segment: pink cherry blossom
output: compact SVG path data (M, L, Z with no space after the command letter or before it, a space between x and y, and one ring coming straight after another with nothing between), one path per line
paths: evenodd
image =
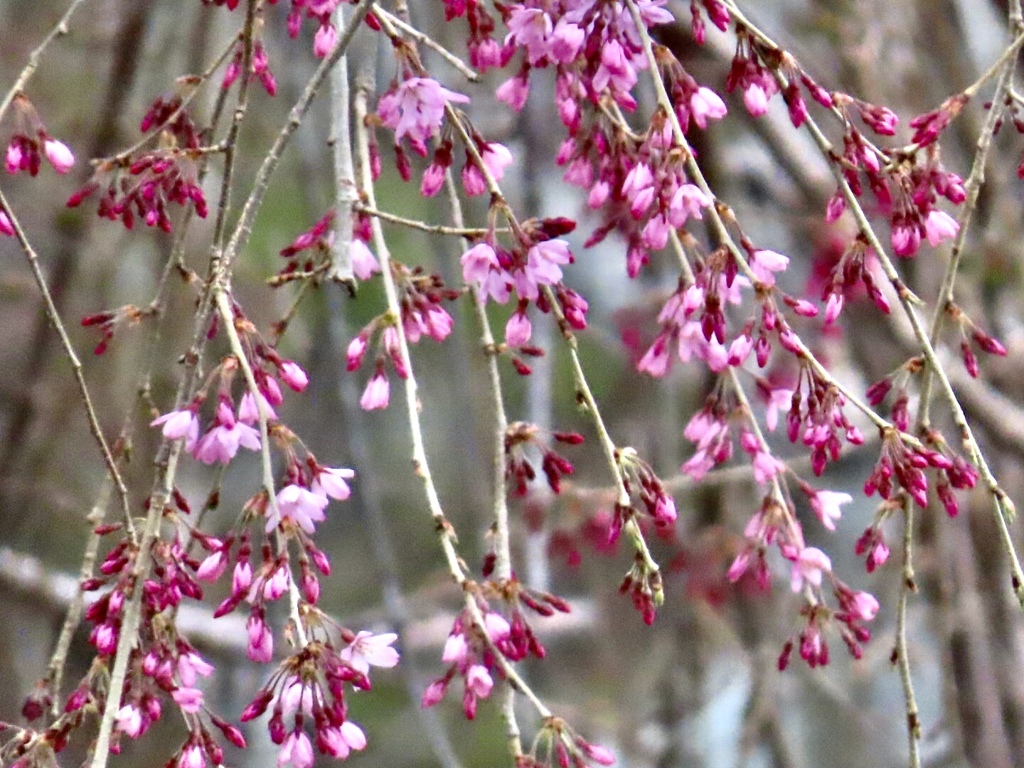
M528 343L532 334L532 325L525 311L517 311L512 314L507 322L505 331L506 343L511 347L518 347Z
M495 94L496 98L509 106L516 111L521 111L525 105L529 92L529 86L527 78L524 76L518 75L511 78L497 88Z
M202 749L196 744L191 744L183 750L178 762L178 768L205 768L206 764Z
M305 731L297 729L289 733L280 749L277 761L278 768L290 764L297 768L311 768L314 762L314 755L312 745Z
M486 667L480 664L474 664L467 670L465 678L466 689L481 698L487 698L493 687L493 680Z
M749 264L757 280L767 286L775 285L775 273L785 271L789 263L789 258L772 250L756 250L751 256Z
M194 686L197 676L208 676L212 675L214 671L214 667L206 661L194 651L189 651L179 656L177 666L179 679L184 686Z
M432 78L413 77L407 79L381 97L378 106L378 114L385 125L395 131L396 143L407 137L416 150L425 155L427 142L436 135L444 118L446 103L469 103L469 97L445 88Z
M810 499L811 507L824 526L830 530L835 530L835 522L842 516L840 505L852 502L852 496L847 493L824 490L815 492Z
M870 621L874 619L880 607L878 600L872 594L863 591L859 591L854 593L849 610L855 617L864 621Z
M355 475L354 470L346 468L318 467L311 485L311 490L315 493L339 500L347 500L352 491L346 481L352 479Z
M805 583L820 588L824 572L831 572L832 567L830 558L820 549L813 547L805 547L800 551L792 565L791 586L793 592L798 592L803 588Z
M926 218L924 224L925 234L929 244L935 247L945 240L954 238L959 230L959 223L948 214L939 210L932 210Z
M52 139L47 139L44 144L44 152L49 162L57 173L62 174L68 173L75 164L75 159L73 154L69 148L62 142Z
M386 375L383 371L377 371L369 380L360 401L360 406L365 410L371 410L384 409L389 405L390 387L388 379Z
M133 739L139 736L142 731L142 719L140 711L134 706L130 704L120 708L115 716L118 729Z
M374 274L380 273L381 269L374 255L363 241L357 238L352 241L350 248L350 255L353 271L357 278L364 281L369 279Z
M308 376L301 366L292 361L284 361L279 365L278 369L282 379L294 392L302 392L308 385L309 381Z
M708 119L719 120L727 114L727 109L723 100L714 91L709 88L701 86L690 96L690 112L695 123L702 129L706 129Z
M220 463L227 464L233 459L240 446L257 452L261 446L259 434L255 429L235 419L228 403L221 401L218 406L215 424L194 446L192 453L195 459L206 464Z
M274 514L272 505L268 505L268 517L265 530L270 534L283 520L289 520L296 524L308 534L313 534L315 530L315 523L325 520L324 510L328 503L326 496L319 495L308 488L294 484L290 484L283 487L276 495L276 505L279 517Z
M756 83L751 83L744 91L743 98L745 107L753 117L759 117L765 114L768 110L768 95L762 86Z
M162 415L150 423L151 427L162 426L162 435L169 440L185 439L185 447L187 451L192 451L198 438L200 425L194 411L190 409L184 409L169 412Z
M13 237L16 233L12 223L6 212L0 210L0 234Z
M337 40L337 32L335 28L331 23L319 26L314 36L314 43L313 47L314 55L318 58L325 58L332 51Z
M242 397L239 404L238 415L239 421L249 425L256 425L259 421L259 408L263 409L265 417L268 421L277 421L278 417L274 409L270 404L269 400L260 391L255 398L252 393L247 391Z
M397 665L399 661L399 652L391 646L397 639L397 633L386 633L375 635L367 631L360 631L349 645L340 651L339 657L353 668L368 677L370 665L385 668L391 668Z
M465 283L475 286L480 302L486 302L489 297L502 304L507 302L509 298L509 275L501 268L496 254L492 246L486 243L480 243L465 252L461 258Z
M179 687L172 692L172 698L184 713L198 713L202 708L204 700L203 693L198 689L190 687Z

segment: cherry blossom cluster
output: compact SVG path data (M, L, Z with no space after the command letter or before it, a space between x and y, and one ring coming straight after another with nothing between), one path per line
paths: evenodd
M47 130L38 113L26 95L20 92L14 95L11 104L13 108L17 126L8 143L5 154L5 166L8 174L16 174L25 170L32 176L36 176L40 169L43 155L58 174L67 174L75 164L74 154L66 144L52 137ZM0 224L0 230L7 234L12 234L9 218L4 214L6 225Z
M334 224L335 210L331 209L310 228L296 237L293 242L280 251L280 255L289 261L278 273L276 283L279 284L295 273L304 275L317 274L328 269L331 262L330 258L335 236ZM349 246L349 253L354 276L360 280L367 280L380 271L380 266L367 244L370 238L369 223L365 216L354 216L353 237Z
M365 749L367 740L363 730L347 716L346 686L362 690L370 690L370 666L393 668L399 661L398 652L391 646L398 637L393 633L377 635L365 631L356 633L341 628L340 636L344 645L339 648L324 631L324 639L312 640L282 662L242 713L241 719L244 723L271 711L268 727L271 740L279 747L278 766L291 764L295 768L310 768L315 760L313 742L320 753L338 759L346 759L351 752ZM308 722L313 728L315 738L311 741L305 727Z
M208 212L206 199L198 178L198 163L200 156L201 134L179 97L158 97L141 121L140 129L143 133L158 132L163 139L160 149L141 152L134 156L121 156L99 162L91 180L68 199L67 207L78 207L87 198L102 189L96 214L112 221L120 221L129 230L133 228L136 215L147 225L170 233L172 225L167 206L170 202L184 207L191 204L196 214L204 219Z
M390 401L390 384L386 370L389 363L399 378L406 378L408 373L401 349L396 324L401 323L405 338L413 344L426 337L440 343L450 335L454 320L442 304L460 296L462 292L448 288L439 274L427 274L419 267L411 268L392 260L392 271L398 293L401 318L396 318L387 312L377 316L359 331L347 347L347 368L351 373L361 367L372 344L378 349L373 373L366 385L359 404L365 410L385 409Z
M259 80L267 94L272 97L277 94L277 81L270 67L269 58L261 39L254 39L252 46L249 67L244 77L247 81L254 77ZM222 80L221 87L227 92L243 73L245 50L244 42L240 39L235 47L231 60L225 69Z
M487 698L493 689L495 676L505 678L505 664L498 655L509 662L519 661L530 655L544 659L546 650L531 628L523 611L523 606L542 616L550 616L557 612L568 613L570 608L567 602L553 594L529 590L514 578L500 583L487 581L483 587L508 605L511 621L501 613L492 609L481 592L475 595L476 607L482 617L479 623L467 607L456 619L443 648L442 661L450 666L442 677L434 681L425 689L422 699L423 706L433 706L443 699L452 681L458 677L463 682L463 708L466 718L475 719L479 700ZM485 576L489 576L494 560L490 555L485 564Z
M558 494L561 488L561 480L564 475L571 475L574 471L573 464L555 451L547 446L541 438L540 429L535 425L517 421L508 426L505 436L506 478L511 485L513 496L525 497L529 490L529 484L537 477L530 453L538 453L541 458L541 470L552 492ZM554 432L550 435L556 442L571 445L580 445L584 439L582 435L574 432Z
M517 768L552 768L556 765L560 768L587 768L592 765L610 766L616 762L612 752L605 747L589 742L577 733L562 718L550 717L545 723L535 738L529 753L517 760Z

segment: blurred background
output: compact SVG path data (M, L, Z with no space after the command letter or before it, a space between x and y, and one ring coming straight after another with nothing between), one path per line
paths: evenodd
M877 457L877 440L844 456L816 485L855 495L832 535L802 509L809 543L826 550L843 581L876 594L883 605L862 661L853 662L833 635L831 664L812 672L796 661L781 675L775 663L784 642L802 628L783 562L772 562L776 582L768 593L730 584L724 576L760 496L745 469L716 471L697 487L678 474L690 449L681 432L713 382L702 366L680 367L660 381L636 374L635 363L657 331L656 313L678 279L668 255L629 281L620 239L585 251L583 241L599 224L552 161L563 136L552 107L553 83L536 76L528 107L517 115L493 99L500 72L472 86L425 54L436 77L474 99L469 113L483 136L509 145L516 160L503 185L517 212L578 219L566 282L590 301L590 328L579 336L584 365L617 445L634 447L671 485L681 515L674 532L651 538L665 572L667 600L652 628L616 592L631 555L600 546L614 497L589 420L576 409L571 373L556 331L534 316L535 340L549 352L526 378L502 363L509 418L587 435L586 444L562 451L577 469L559 498L539 487L512 503L514 566L526 585L563 595L575 606L568 618L535 621L549 657L523 668L548 705L589 738L614 750L621 766L905 766L905 714L899 679L890 662L900 570L898 555L869 577L852 549L877 505L858 492ZM70 175L4 176L0 183L38 252L83 366L105 433L112 438L130 423L125 477L137 510L150 490L156 441L147 421L171 406L191 328L193 289L173 281L159 334L151 346L151 321L120 329L103 356L90 354L100 336L78 322L94 312L150 302L171 249L171 236L137 225L134 232L95 216L95 201L71 210L63 202L92 175L87 159L115 154L139 139L139 122L154 98L174 92L176 77L202 72L236 32L244 16L194 0L87 0L25 90L52 135L70 145L79 161ZM353 298L331 284L310 293L281 343L282 353L306 366L312 383L304 395L289 397L280 415L326 465L356 468L353 500L331 506L317 536L335 566L322 595L322 607L352 629L400 630L404 664L375 674L373 692L350 697L351 716L365 728L371 746L353 759L366 766L506 766L503 723L493 701L482 704L477 723L465 722L456 692L427 716L418 710L421 688L444 672L439 653L460 601L443 564L419 482L410 471L410 443L397 388L389 410L363 414L357 401L370 369L345 373L344 349L357 331L385 307L379 281L370 281ZM0 720L17 722L24 697L44 672L72 590L104 471L70 373L17 242L1 238L0 299L0 441ZM910 643L927 766L1024 766L1024 687L1021 627L986 497L979 492L953 521L937 508L918 517L916 568L920 592L911 600ZM982 0L763 0L744 9L826 87L893 108L905 123L967 86L998 57L1007 41L1005 2ZM999 478L1020 504L1024 450L1020 252L1022 187L1015 173L1024 145L1009 124L997 138L958 285L958 303L1011 350L1005 359L983 360L983 385L964 375L951 337L950 375ZM731 117L697 136L700 165L756 243L793 257L783 287L803 296L819 265L837 257L852 233L823 224L824 205L835 189L828 170L805 136L792 130L780 102L762 120L750 121L738 99L728 98ZM486 376L470 305L465 298L450 306L456 330L443 345L425 339L412 351L421 384L429 457L465 560L479 570L490 519L490 444ZM264 333L289 310L297 289L265 284L283 263L276 253L323 215L334 200L326 91L283 157L233 280L236 299ZM256 87L241 136L238 200L315 66L309 25L295 42L285 36L286 3L266 7L265 42L280 91L272 99ZM861 392L910 356L899 330L867 304L854 303L833 333L808 340L845 382ZM211 709L234 720L273 669L246 661L239 621L208 619L222 592L214 588L207 604L186 612L196 645L219 669L205 689ZM0 0L0 88L6 91L67 5L49 0ZM222 475L188 460L177 485L196 507L218 486L221 502L205 523L215 535L229 527L260 480L257 455L234 461ZM688 4L667 5L682 23L658 32L695 77L721 94L736 40L713 29L702 49L690 41ZM460 283L460 243L387 225L393 258ZM400 180L385 146L379 207L424 221L445 222L446 211ZM966 177L983 117L983 96L971 102L943 138L943 164ZM156 735L127 746L121 764L160 765L181 743L180 725L165 717ZM901 263L910 286L929 302L936 296L947 253L941 249ZM411 21L461 54L464 21L444 25L441 3L410 5ZM270 766L277 757L262 723L250 723L251 755L230 754L228 764ZM187 266L205 275L212 220L194 222L184 252ZM92 649L81 630L72 648L65 695L91 663ZM378 55L380 88L395 74L391 55L362 48L360 56ZM198 124L209 118L217 83L194 102ZM781 439L772 447L809 475L796 447ZM75 765L88 741L79 736L63 759ZM484 204L472 200L468 222L483 226ZM501 330L511 308L492 306L492 322ZM0 127L3 143L18 129L12 113ZM211 200L218 181L215 161L205 185ZM523 709L527 746L536 720Z

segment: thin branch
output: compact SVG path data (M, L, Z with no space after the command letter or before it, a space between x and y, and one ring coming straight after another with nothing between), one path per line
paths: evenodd
M912 681L907 634L907 607L910 594L917 591L913 565L914 503L905 492L902 497L902 509L904 513L904 529L902 543L902 575L900 593L897 606L895 646L893 652L898 670L904 696L910 768L921 768L919 744L921 736L919 712Z
M403 217L395 214L369 207L364 204L358 202L354 208L367 215L376 217L388 222L415 229L432 234L440 234L468 238L477 238L486 236L491 230L484 228L467 228L463 227L431 224ZM506 231L499 228L497 232Z
M120 499L124 521L133 541L137 538L132 519L127 489L101 428L82 370L82 366L54 302L37 256L13 210L2 191L0 191L0 208L6 212L18 242L27 260L44 302L44 311L57 334L72 371L93 437L98 445L109 475L113 480Z
M355 181L352 152L350 116L351 109L348 64L348 55L343 55L331 72L331 138L329 142L332 148L335 186L335 211L334 228L335 234L330 253L330 265L327 272L328 279L347 284L351 292L355 285L350 249L353 233L352 208L358 197ZM336 9L336 19L338 23L344 23L344 4Z
M397 16L389 12L379 5L375 3L373 11L380 19L400 29L405 35L435 51L448 63L472 82L478 82L480 78L479 74L446 48L429 36L407 23Z
M41 57L52 41L69 33L68 23L75 12L85 0L72 0L64 14L39 45L31 52L28 62L0 103L0 122L4 118L15 96L23 90L32 76L38 68Z

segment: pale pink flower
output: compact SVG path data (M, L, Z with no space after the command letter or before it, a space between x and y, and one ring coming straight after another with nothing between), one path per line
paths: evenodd
M383 94L378 103L378 114L385 125L394 130L397 142L406 136L416 149L425 154L427 142L436 135L444 118L446 103L469 103L469 97L445 88L432 78L414 77L405 80L393 90Z
M364 281L369 279L374 274L381 273L381 268L375 257L368 247L362 240L355 238L352 242L350 248L350 255L353 271L357 278Z
M118 729L133 739L138 737L142 731L142 720L140 711L134 706L129 704L120 708L115 716Z
M751 83L744 91L743 99L745 107L753 117L758 117L764 115L768 110L768 95L762 86L756 83Z
M317 742L322 752L338 759L345 759L353 750L357 751L366 748L366 738L361 728L351 721L345 721L339 727L331 726L319 729L317 733Z
M286 565L282 564L263 582L262 589L263 599L269 601L275 601L285 594L291 584L291 578L290 571ZM252 593L256 593L258 584L253 587ZM251 594L252 601L255 601L257 595Z
M832 571L831 559L820 549L813 547L805 547L800 551L792 565L791 586L793 592L799 592L803 587L805 583L818 587L822 584L823 573Z
M479 301L486 302L489 296L502 305L509 300L509 276L500 266L497 256L492 246L486 243L480 243L465 252L461 258L465 283L475 286Z
M702 129L706 129L708 119L719 120L727 114L727 109L725 103L713 90L702 86L690 96L690 112L697 125Z
M368 677L370 665L385 668L391 668L397 665L399 661L399 652L391 646L397 639L397 633L386 633L375 635L367 631L360 631L349 645L340 651L339 657L357 671Z
M556 285L562 278L561 265L571 263L572 257L566 241L559 239L552 239L537 244L530 248L527 254L527 264L525 268L514 275L516 290L521 298L536 300L539 294L538 288L542 285Z
M637 366L637 370L657 378L663 377L668 371L671 360L671 354L665 337L660 335L642 357Z
M842 513L840 507L843 504L852 502L852 496L847 493L824 490L815 492L810 499L811 507L822 523L828 530L835 530L835 522L840 518Z
M496 98L509 106L517 112L521 111L525 104L529 94L529 85L527 77L516 75L508 80L497 88L495 94Z
M295 392L302 392L308 385L309 381L308 376L301 366L292 361L284 361L278 367L279 372L283 381Z
M663 493L657 500L655 507L654 515L655 521L661 525L667 525L675 522L677 518L677 509L673 497Z
M493 687L493 681L486 667L480 664L475 664L469 667L465 677L466 689L481 698L487 698Z
M768 398L768 402L765 414L766 425L769 431L774 431L778 424L778 417L780 410L787 412L791 407L792 402L793 390L786 388L776 388L771 390Z
M196 576L199 580L203 581L216 582L224 572L228 561L224 551L217 551L206 557L197 569Z
M491 640L495 643L500 643L509 638L511 631L511 627L508 621L501 615L492 611L488 611L484 616L484 625Z
M442 661L445 663L454 663L460 665L465 661L468 655L468 645L462 633L448 635L442 653Z
M166 413L151 422L149 426L162 426L162 435L169 440L185 439L185 449L191 452L198 438L199 430L199 423L194 412L190 408Z
M324 510L328 503L327 497L314 492L308 488L294 484L289 484L282 488L276 495L276 505L279 516L274 514L273 505L268 505L268 517L265 530L270 534L283 520L290 520L296 524L308 534L313 534L315 530L315 523L325 520Z
M305 731L297 729L289 733L280 749L277 761L278 768L290 763L296 768L311 768L314 762L314 755L312 745Z
M205 768L206 765L202 750L199 745L193 743L184 749L178 761L178 768Z
M948 214L940 210L932 210L925 219L924 225L926 238L931 246L938 246L942 241L954 238L959 230L959 223Z
M507 322L505 331L506 343L511 347L518 347L528 343L532 334L532 325L525 311L517 311L512 314Z
M202 708L204 700L203 693L198 689L190 687L178 687L172 693L172 698L184 713L198 713Z
M694 184L682 184L675 192L670 203L668 215L670 223L677 228L685 225L688 218L702 219L702 209L712 207L712 201Z
M575 60L583 45L586 35L585 30L575 23L569 21L566 17L562 17L556 25L548 41L550 58L561 64L568 64Z
M775 285L775 273L785 271L789 263L789 258L774 251L762 249L754 251L749 262L751 269L758 281L767 286Z
M255 429L236 420L229 405L223 401L218 404L215 426L211 429L196 443L192 452L195 459L206 464L220 463L227 464L233 459L240 446L255 451L260 449L260 435Z
M854 593L852 601L849 607L851 614L864 621L870 621L874 619L880 607L878 600L872 594L863 591L859 591Z
M44 144L44 151L47 158L57 173L62 174L68 173L75 164L75 159L73 154L69 148L62 142L52 139L47 139Z
M829 295L826 305L825 316L825 321L826 325L831 324L839 317L844 305L844 296L838 291Z
M247 391L243 396L239 404L238 415L238 420L246 424L253 425L258 424L260 414L258 409L263 408L265 418L269 421L273 421L278 420L278 416L267 398L260 391L255 398L252 393Z
M360 401L360 406L365 410L385 409L389 404L390 390L389 380L383 371L377 371L369 380Z
M194 686L198 676L210 676L214 671L214 667L206 661L194 651L189 651L180 655L177 663L179 679L184 686Z
M335 28L332 24L328 23L320 26L317 30L314 36L314 43L313 47L314 55L318 58L325 58L333 49L337 40L337 32Z
M543 11L539 9L519 6L512 10L507 21L509 33L506 37L506 45L510 43L525 48L528 60L531 65L536 65L549 54L550 47L548 39L552 33L553 27L551 18Z
M24 150L20 144L13 141L7 147L5 155L5 162L8 173L14 174L21 170L24 160L25 154Z
M624 48L618 40L612 39L601 48L600 64L593 77L592 84L595 91L599 93L607 88L614 93L627 94L637 82L637 73Z
M785 470L785 463L775 457L771 454L765 451L758 451L755 456L753 462L753 471L756 482L762 484L766 484L779 474Z
M250 660L262 663L268 663L273 658L273 635L261 617L252 613L247 621L248 643L247 648L247 656Z
M347 468L319 467L315 475L310 489L315 493L339 500L347 500L352 492L347 482L355 476L354 470Z

